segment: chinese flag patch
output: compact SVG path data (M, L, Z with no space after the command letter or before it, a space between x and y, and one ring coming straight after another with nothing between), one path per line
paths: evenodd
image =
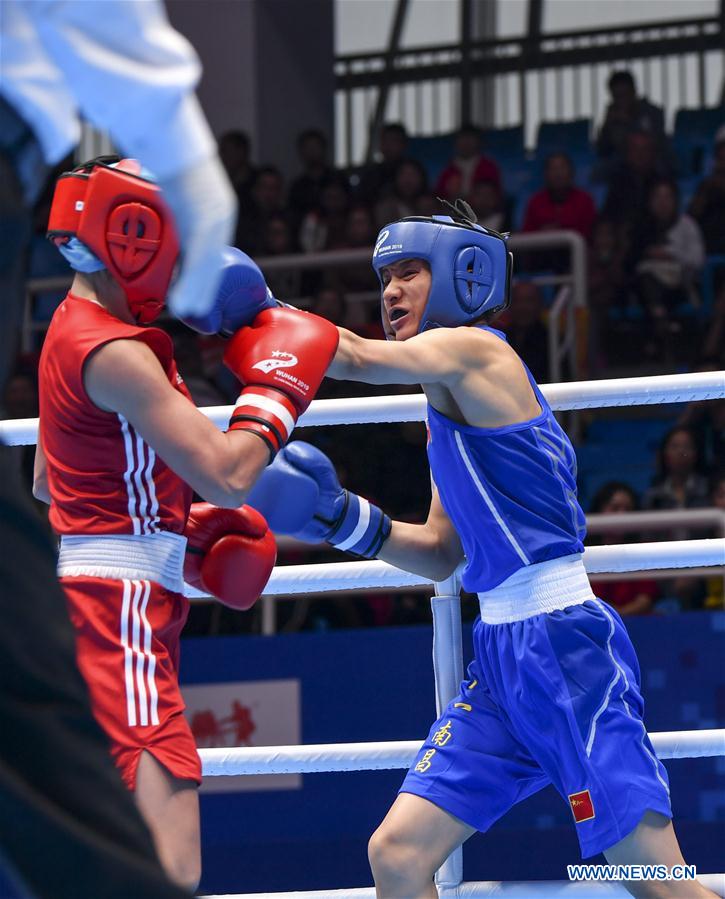
M586 790L568 795L575 822L580 823L595 818L595 812L589 790Z

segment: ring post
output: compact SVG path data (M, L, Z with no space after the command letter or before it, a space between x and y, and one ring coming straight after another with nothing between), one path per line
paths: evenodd
M459 568L447 580L435 584L435 595L431 599L431 605L433 621L433 662L436 698L436 711L439 716L452 699L457 695L463 676L463 660L461 626L460 592L461 586ZM447 859L436 873L435 882L439 890L455 888L461 883L463 875L462 848L458 847Z

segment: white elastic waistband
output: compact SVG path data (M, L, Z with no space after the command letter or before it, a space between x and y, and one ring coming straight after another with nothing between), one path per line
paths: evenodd
M58 577L84 576L112 579L136 579L153 581L174 592L183 592L183 565L187 539L181 535L169 532L160 532L148 535L92 535L84 536L64 535L61 539L58 563Z
M482 621L491 624L506 623L523 620L536 615L566 608L595 598L580 554L575 554L564 557L523 567L494 589L478 594Z

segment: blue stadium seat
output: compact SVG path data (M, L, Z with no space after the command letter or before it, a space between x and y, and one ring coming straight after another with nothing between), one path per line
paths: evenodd
M680 178L677 183L680 195L680 207L682 211L686 211L702 179L701 175L692 175L685 178Z
M700 174L705 170L705 161L712 148L714 136L719 127L725 123L725 106L697 109L681 109L676 113L672 143L680 174L685 177Z
M542 122L539 127L537 138L536 153L537 159L542 159L554 152L565 152L570 156L579 158L591 155L590 135L592 127L591 119L577 119L566 122Z
M718 271L725 268L725 254L707 256L701 278L702 312L704 316L709 316L711 312L714 300L715 280L715 276Z
M523 125L508 128L494 129L487 129L482 132L484 154L492 156L500 165L504 165L507 160L523 160L525 154Z
M617 419L597 418L587 429L587 445L621 445L625 444L629 447L634 446L637 453L642 446L646 448L648 452L656 449L664 436L674 425L675 418L649 419Z
M424 167L432 186L439 175L453 155L454 149L454 134L448 134L411 138L408 145L410 156L419 161Z
M674 125L673 140L694 143L704 142L710 145L719 126L725 124L725 106L721 105L717 107L696 109L681 109L676 113Z
M611 481L622 481L632 487L639 496L650 486L654 472L655 453L645 446L633 443L632 445L618 444L585 444L577 448L579 498L583 509L588 509L595 494L605 484Z

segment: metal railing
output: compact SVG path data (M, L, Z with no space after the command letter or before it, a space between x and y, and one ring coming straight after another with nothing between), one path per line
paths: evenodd
M530 147L540 122L587 118L599 121L607 102L606 81L613 66L625 64L636 76L643 94L671 112L676 108L714 105L722 101L723 24L719 16L709 16L669 22L653 22L596 29L542 34L533 39L528 35L461 42L434 46L398 48L391 65L386 58L387 51L341 55L335 61L336 85L337 163L346 166L362 163L367 153L378 95L383 89L388 94L384 112L388 119L401 120L414 136L448 133L458 126L470 108L473 120L487 127L525 126ZM493 84L494 108L475 108L471 101L472 90L482 83Z
M580 235L572 231L551 231L531 234L512 234L507 243L513 252L569 249L570 271L561 275L541 275L530 279L539 285L553 284L565 289L560 290L549 315L549 377L552 382L560 381L564 365L568 366L568 375L573 378L577 376L577 321L574 307L587 307L586 244ZM373 247L367 248L263 257L255 260L265 274L293 271L328 270L342 269L349 265L369 264ZM33 279L26 282L26 294L21 335L21 348L24 353L33 350L34 337L47 329L48 321L35 321L33 313L35 297L44 292L68 290L72 279L70 275ZM346 293L346 299L352 303L378 301L379 293ZM286 298L293 304L307 305L307 298ZM566 326L560 326L563 317Z

